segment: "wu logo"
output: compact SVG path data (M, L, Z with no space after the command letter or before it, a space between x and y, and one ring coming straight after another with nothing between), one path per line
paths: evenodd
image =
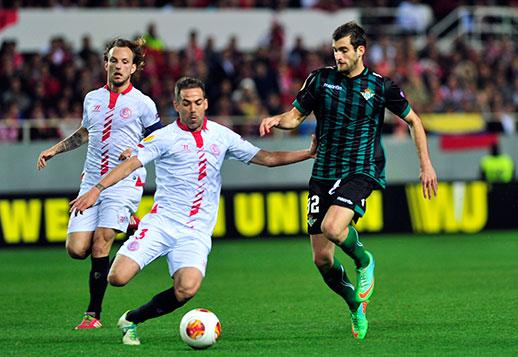
M94 112L100 112L101 105L94 105L93 109L91 110Z
M370 88L366 88L366 89L361 92L361 93L365 100L367 100L367 101L373 97L374 97L375 94L374 93Z

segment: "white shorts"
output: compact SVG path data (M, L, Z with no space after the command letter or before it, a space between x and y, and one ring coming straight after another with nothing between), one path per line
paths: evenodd
M93 232L97 227L107 228L111 228L121 232L126 232L131 214L136 212L142 196L143 191L143 187L129 187L111 187L102 192L100 197L94 206L86 210L81 214L76 215L71 213L68 226L68 233L77 232ZM82 190L79 195L83 194Z
M119 250L117 254L126 256L133 260L139 265L141 270L157 258L165 255L167 259L169 272L171 278L178 269L188 267L196 267L205 277L207 259L211 249L211 239L210 235L202 234L190 228L183 226L172 220L157 213L149 213L141 221L135 234L128 239Z

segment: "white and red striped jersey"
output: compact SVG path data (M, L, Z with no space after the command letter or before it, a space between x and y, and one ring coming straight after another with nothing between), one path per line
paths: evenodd
M260 149L242 138L236 133L229 129L205 118L202 130L193 133L179 120L165 127L154 132L143 140L138 146L136 154L140 162L144 165L155 159L156 181L155 204L151 212L165 215L182 227L188 227L200 232L211 235L216 223L221 185L220 169L225 159L236 159L248 164Z
M145 129L160 121L156 106L153 100L131 85L121 94L113 92L106 86L90 92L85 96L84 102L82 126L88 130L89 136L88 149L82 177L81 192L88 190L102 179L104 175L121 163L118 158L121 152L128 148L136 148L137 144L143 139ZM143 168L138 170L132 175L117 184L119 186L130 185L144 186L146 172Z

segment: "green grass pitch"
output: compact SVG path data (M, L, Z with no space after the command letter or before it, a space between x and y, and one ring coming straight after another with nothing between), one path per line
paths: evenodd
M87 279L89 261L75 261L67 257L64 248L0 250L0 288L1 313L0 354L26 356L121 355L130 353L145 356L179 355L300 356L469 355L518 356L518 234L514 232L487 232L476 235L457 235L424 236L406 235L364 236L363 243L377 258L376 289L367 310L370 326L366 339L360 342L353 339L350 330L350 319L344 303L326 287L312 264L309 241L300 237L273 240L221 241L214 242L204 283L197 296L181 309L169 315L146 322L139 327L142 346L125 346L121 344L119 331L115 327L118 318L125 310L139 306L170 285L165 261L161 259L149 266L127 286L122 288L109 287L104 305L103 319L104 327L97 330L73 331L87 303ZM177 327L183 313L198 306L214 310L222 322L222 337L214 347L204 351L193 351L180 340ZM355 278L350 260L340 251L337 256L346 266L350 277Z

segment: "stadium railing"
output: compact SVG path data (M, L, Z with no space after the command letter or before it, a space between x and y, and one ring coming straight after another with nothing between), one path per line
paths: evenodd
M514 41L518 41L518 7L492 6L460 6L438 22L433 23L427 31L417 31L413 34L416 48L420 49L426 45L427 34L438 39L438 46L441 51L449 51L457 39L463 38L477 50L483 49L483 42L485 38L506 36ZM402 36L406 34L398 23L398 9L393 7L375 7L371 8L363 8L360 12L362 25L366 28L368 33L395 36Z
M490 113L486 114L474 113L421 113L425 127L430 133L447 134L468 134L482 132L490 132L512 134L516 134L518 130L518 113L508 113L503 120L500 113ZM18 140L3 140L1 134L2 128L0 119L0 143L13 142L29 143L33 141L50 140L56 140L66 137L80 127L81 119L54 119L45 119L43 128L41 119L25 119L18 124ZM241 116L210 116L212 120L229 127L246 137L252 137L260 135L258 129L260 122L260 118L254 119ZM295 132L276 131L276 135L308 135L314 132L316 123L314 117L310 116ZM405 124L392 115L387 115L384 128L384 133L389 135L395 132L397 127ZM161 118L164 124L170 124L175 118ZM42 127L46 134L38 137L38 131ZM48 135L48 129L54 129L56 136Z

